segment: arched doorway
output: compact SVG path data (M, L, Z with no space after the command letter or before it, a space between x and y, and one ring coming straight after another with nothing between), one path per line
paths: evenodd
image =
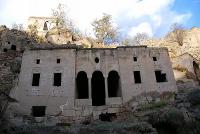
M110 71L108 77L107 82L108 80L108 97L121 97L120 81L120 76L119 78L118 72L114 71Z
M104 78L102 72L98 71L95 71L92 76L92 80L91 85L92 83L92 105L94 106L98 106L105 105L105 83Z
M76 97L78 99L88 99L89 97L88 84L88 80L86 72L82 71L80 71L77 76L76 81L76 90L77 88L76 92L77 90Z

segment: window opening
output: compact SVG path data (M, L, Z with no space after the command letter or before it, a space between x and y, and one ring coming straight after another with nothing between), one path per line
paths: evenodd
M54 73L54 84L52 85L57 86L61 86L61 73Z
M46 108L46 106L32 106L32 116L37 117L41 117L45 116Z
M60 63L62 61L59 59L57 59L57 63Z
M32 86L39 86L40 78L40 73L34 73L33 75L32 82Z
M40 64L40 59L36 59L36 64Z
M157 71L155 71L156 81L159 82L167 82L166 74L165 73L161 73L161 71L159 70Z
M141 78L140 71L134 71L134 77L135 83L141 83Z
M157 61L157 58L155 57L153 57L153 61Z
M99 63L99 58L97 56L95 59L96 64L97 63Z
M133 57L134 61L137 61L137 57Z

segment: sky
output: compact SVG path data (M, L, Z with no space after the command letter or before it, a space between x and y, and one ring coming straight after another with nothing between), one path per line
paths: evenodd
M89 35L93 35L92 27L91 25L92 21L101 17L103 13L106 13L112 15L113 21L113 25L117 27L122 37L132 37L139 33L146 33L152 37L162 37L169 31L172 24L177 23L182 25L187 28L200 27L200 0L0 0L0 25L5 25L11 27L13 23L22 24L26 27L27 21L29 16L51 16L52 11L51 10L56 8L59 3L63 3L66 7L66 11L67 15L71 18L77 27L85 34Z

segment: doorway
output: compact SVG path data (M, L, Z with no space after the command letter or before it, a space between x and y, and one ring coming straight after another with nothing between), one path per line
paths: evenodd
M118 72L114 71L110 71L108 77L107 82L108 80L108 97L121 97L120 82L120 78L118 74Z
M92 76L92 83L91 81L92 87L92 105L95 106L100 106L105 105L105 83L104 78L102 72L98 71L95 71Z

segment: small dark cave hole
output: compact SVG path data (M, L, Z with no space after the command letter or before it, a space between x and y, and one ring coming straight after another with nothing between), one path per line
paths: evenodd
M117 116L116 113L101 113L99 116L99 120L103 121L112 122L115 118L116 120Z
M11 45L11 50L16 50L16 45Z
M8 51L5 47L3 50L3 52L7 52Z

